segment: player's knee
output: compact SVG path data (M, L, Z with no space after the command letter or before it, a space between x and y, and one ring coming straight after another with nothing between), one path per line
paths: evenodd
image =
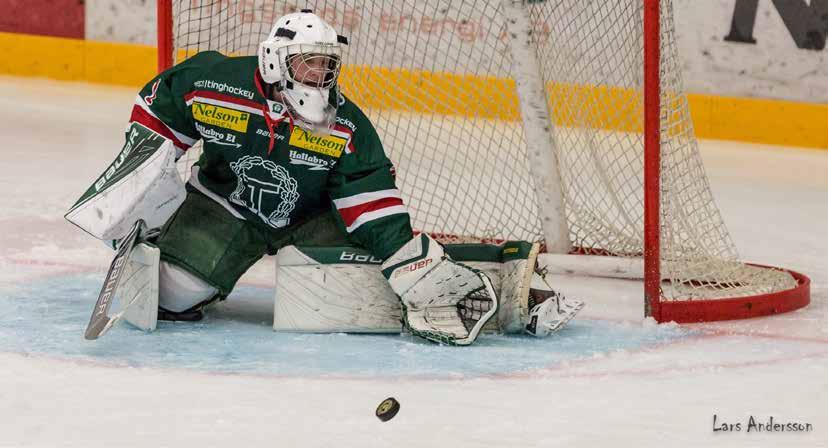
M203 280L185 270L170 263L161 261L159 272L159 306L169 311L180 312L190 309L202 303L209 301L216 296L219 291Z

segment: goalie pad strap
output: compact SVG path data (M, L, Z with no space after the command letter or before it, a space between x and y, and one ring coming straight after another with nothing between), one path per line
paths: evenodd
M158 297L159 291L159 274L160 252L155 246L145 243L141 243L136 246L131 255L126 268L127 278L118 295L121 303L123 317L125 321L142 330L147 331L155 330L157 323Z

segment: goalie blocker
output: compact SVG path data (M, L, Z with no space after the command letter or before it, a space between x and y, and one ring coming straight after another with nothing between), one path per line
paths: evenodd
M127 235L137 221L143 220L149 229L160 228L184 201L187 192L175 166L177 151L168 139L138 123L130 123L126 130L126 142L118 156L67 212L65 218L96 238L103 240L118 240Z
M306 247L286 246L276 256L276 281L273 329L277 331L303 332L398 333L403 330L403 308L397 295L381 272L382 260L376 259L367 251L349 246L325 247ZM545 279L545 275L536 269L539 245L526 242L508 242L502 245L466 244L445 245L444 251L453 260L485 274L499 298L496 314L481 330L489 332L525 333L537 336L544 336L559 330L583 307L583 302L566 298L552 289Z

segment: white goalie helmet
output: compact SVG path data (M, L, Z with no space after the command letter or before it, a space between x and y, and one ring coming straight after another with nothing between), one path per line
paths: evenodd
M260 43L258 58L260 74L266 83L273 84L282 95L291 117L299 124L314 131L329 131L335 122L337 101L329 97L336 87L341 65L341 44L347 44L347 39L337 34L333 27L309 10L302 10L301 12L288 14L277 20L266 40Z

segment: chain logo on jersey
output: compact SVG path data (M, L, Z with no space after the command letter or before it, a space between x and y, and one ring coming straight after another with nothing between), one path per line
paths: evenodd
M336 158L340 157L348 142L347 139L333 135L328 135L322 136L309 133L300 127L295 126L289 140L290 145Z
M156 98L157 96L157 90L160 84L161 80L162 79L158 79L153 84L151 88L151 94L144 97L144 102L148 105L146 106L151 106Z
M245 156L230 164L231 169L237 176L237 186L230 196L230 201L247 208L260 217L265 223L274 228L283 228L290 223L290 215L299 199L298 182L288 174L288 170L271 161L258 156ZM265 179L256 178L255 175L265 175Z
M250 115L249 113L205 103L198 102L194 102L192 108L192 113L194 119L203 123L224 128L233 130L239 132L246 132Z

